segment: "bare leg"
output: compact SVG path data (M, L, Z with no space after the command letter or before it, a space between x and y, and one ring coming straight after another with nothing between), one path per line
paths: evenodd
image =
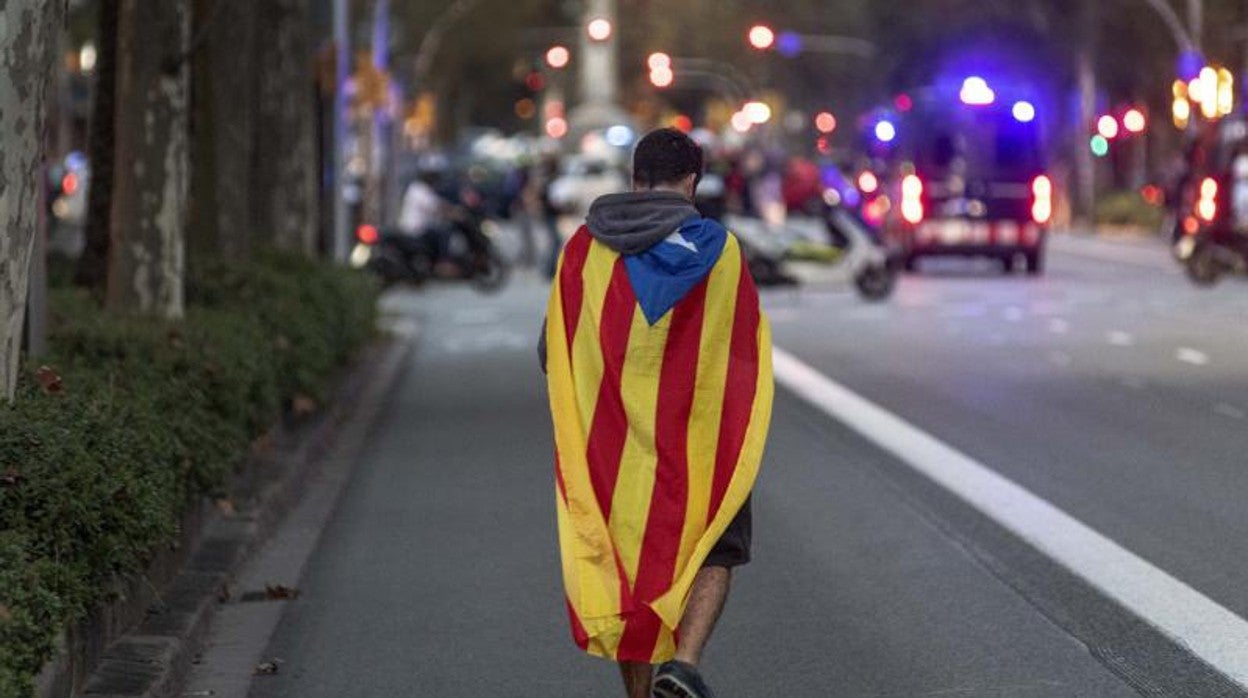
M726 602L731 580L731 568L712 566L702 568L695 577L686 611L679 628L679 641L675 659L695 666L699 664L702 653Z
M652 665L647 663L631 662L621 662L619 665L628 698L651 698Z

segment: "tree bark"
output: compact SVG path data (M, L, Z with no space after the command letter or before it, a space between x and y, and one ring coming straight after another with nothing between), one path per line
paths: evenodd
M252 166L253 223L257 237L277 248L311 255L315 253L319 215L315 64L311 43L311 24L305 0L263 0L258 3L259 18L257 37L266 37L258 43L258 81L255 100L256 112L254 127L257 134Z
M193 32L198 42L192 64L192 78L190 216L188 226L188 247L191 255L219 254L235 259L244 257L250 249L251 221L250 169L256 137L251 103L247 96L254 93L256 38L256 3L233 0L194 0Z
M120 0L118 34L116 155L119 159L115 171L107 302L110 309L178 318L183 314L183 278L185 227L189 178L187 134L189 7L186 0L164 0L155 3L142 0Z
M30 259L37 228L41 181L39 174L44 152L44 136L47 114L47 90L56 61L56 53L65 11L64 0L0 0L0 105L0 399L11 400L16 386L28 285Z
M107 278L110 237L111 207L113 192L116 114L116 83L118 0L99 0L98 11L96 82L94 90L88 149L91 170L85 231L85 245L77 265L74 281L76 285L91 289L98 298L103 299Z

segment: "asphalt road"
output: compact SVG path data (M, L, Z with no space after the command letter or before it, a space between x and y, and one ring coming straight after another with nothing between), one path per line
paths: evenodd
M905 280L890 303L867 306L845 290L815 286L766 294L777 343L816 369L1004 475L1241 616L1248 614L1248 561L1239 553L1248 530L1244 449L1248 424L1248 294L1241 283L1201 292L1186 285L1159 247L1058 240L1045 278L1006 277L977 264L945 263ZM420 341L329 524L263 657L282 659L281 672L252 681L253 696L594 696L619 694L611 665L579 655L568 636L556 561L549 423L533 348L546 291L533 280L519 279L500 297L482 297L459 287L396 296L390 307L421 325ZM755 561L741 571L703 669L721 696L1013 696L1236 695L1230 684L1132 614L851 430L781 391L755 507Z

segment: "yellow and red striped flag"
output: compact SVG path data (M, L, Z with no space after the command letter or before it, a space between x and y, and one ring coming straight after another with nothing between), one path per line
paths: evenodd
M770 331L738 242L730 234L709 274L652 324L641 309L623 257L595 239L583 226L566 245L549 303L546 340L549 396L555 432L558 527L566 599L575 642L588 653L615 660L660 663L673 657L677 640L675 636L697 570L751 492L761 462L773 397Z

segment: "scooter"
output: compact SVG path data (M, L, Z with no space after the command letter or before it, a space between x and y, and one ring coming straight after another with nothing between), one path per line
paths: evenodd
M379 229L371 225L360 225L356 232L357 243L350 257L352 267L368 269L377 275L387 287L404 281L418 286L432 280L467 280L478 290L487 293L497 292L504 287L510 275L510 263L502 256L494 242L497 232L497 224L471 210L463 209L454 218L427 229L418 235L410 235L393 228Z
M1248 237L1225 229L1213 228L1180 237L1174 247L1175 254L1182 265L1189 279L1198 286L1214 286L1224 275L1248 275Z
M810 260L820 262L826 269L819 277L820 283L851 284L865 301L880 301L888 299L895 290L900 268L900 256L885 247L878 235L859 215L842 206L826 205L820 218L796 219L778 228L769 226L761 220L736 216L726 216L725 224L751 247L769 257L787 260Z

